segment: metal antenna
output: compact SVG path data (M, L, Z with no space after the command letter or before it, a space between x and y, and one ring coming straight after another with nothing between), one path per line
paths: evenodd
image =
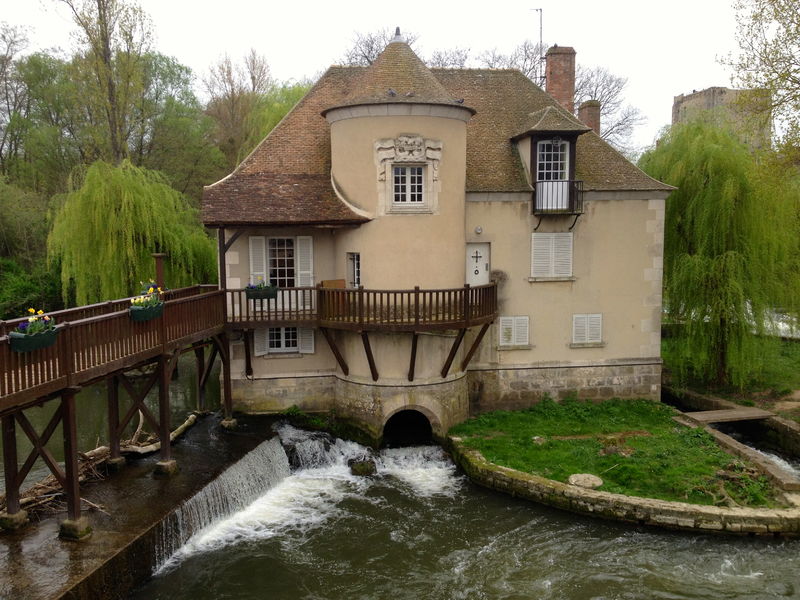
M535 8L531 10L539 13L540 26L539 29L539 46L538 46L540 54L539 61L539 81L538 83L540 87L544 87L545 83L546 75L543 65L545 61L543 54L543 34L543 8Z

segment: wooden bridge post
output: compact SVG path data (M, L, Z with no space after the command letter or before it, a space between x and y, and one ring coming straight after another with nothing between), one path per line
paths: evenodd
M224 333L219 336L220 342L220 358L222 363L223 379L223 411L224 417L221 425L227 429L232 429L236 427L237 421L233 418L232 401L232 388L230 358L230 344L227 334Z
M161 354L158 359L157 369L159 400L159 419L160 461L155 465L154 478L166 478L170 477L178 472L177 462L171 458L171 417L169 401L169 386L171 378L171 368L174 364L169 355Z
M78 451L75 396L78 390L77 388L68 388L62 393L60 406L64 443L65 482L64 489L66 498L68 518L60 524L59 537L63 539L75 541L86 539L91 535L92 530L87 519L81 516L81 503L79 481Z
M205 411L205 389L204 382L205 360L204 345L200 345L195 347L194 351L196 360L196 374L197 410L203 412Z
M6 511L0 514L0 529L16 530L28 522L26 511L21 510L19 494L20 483L18 479L18 464L16 438L16 426L14 414L1 417L2 427L3 460L4 468L6 503Z
M163 262L163 258L167 255L164 253L152 253L152 257L153 257L155 261L156 281L157 287L165 289L164 273Z
M120 436L121 434L119 424L119 379L117 375L113 375L107 381L108 423L110 457L107 463L107 467L111 470L115 471L121 469L126 463L126 459L120 455Z

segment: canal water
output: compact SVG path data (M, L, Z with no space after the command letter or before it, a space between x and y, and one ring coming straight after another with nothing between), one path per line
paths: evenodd
M800 598L800 541L692 535L620 525L561 512L479 488L466 480L438 446L382 450L376 458L377 476L366 478L351 476L346 461L368 455L370 451L354 443L328 439L283 425L277 430L293 461L273 440L255 451L266 476L252 477L253 461L244 461L230 469L221 485L253 500L230 513L216 509L212 495L186 504L205 505L204 527L181 546L166 553L154 578L130 597L134 599L314 599L615 599ZM208 519L208 512L218 512L217 519Z

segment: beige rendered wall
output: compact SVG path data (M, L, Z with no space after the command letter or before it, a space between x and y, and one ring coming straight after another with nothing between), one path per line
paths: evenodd
M359 208L367 211L374 220L354 230L338 231L336 235L336 255L337 277L344 277L345 252L359 252L361 256L363 286L374 289L442 288L459 287L464 284L464 207L466 123L459 119L430 116L372 116L339 120L331 124L332 171L335 181L344 198ZM434 214L383 214L380 200L386 189L386 182L379 181L375 153L375 144L378 140L396 138L402 135L417 135L442 142L442 156L439 166L439 181L434 184L438 191L438 207ZM390 168L386 178L392 178Z
M498 201L467 201L467 241L491 242L492 270L499 282L499 315L504 316L530 316L530 348L499 351L496 327L472 365L528 365L565 363L600 364L611 359L659 357L664 201L629 192L610 195L586 194L585 213L579 217L573 229L573 281L530 281L531 235L539 219L530 214L530 202ZM573 313L603 313L603 347L571 348L572 318ZM574 217L543 217L537 232L568 231ZM473 233L478 225L483 230L480 235Z

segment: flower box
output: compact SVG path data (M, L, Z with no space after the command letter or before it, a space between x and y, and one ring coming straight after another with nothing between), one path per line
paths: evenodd
M16 331L12 331L8 333L9 342L12 351L17 352L29 352L48 347L54 344L57 337L58 331L54 329L50 329L31 334L27 334Z
M132 321L141 322L149 321L150 320L161 317L163 313L164 303L160 302L156 304L145 306L131 305L129 308L130 317Z
M277 286L265 286L267 287L253 288L245 288L245 292L248 300L261 299L276 299L278 290Z

